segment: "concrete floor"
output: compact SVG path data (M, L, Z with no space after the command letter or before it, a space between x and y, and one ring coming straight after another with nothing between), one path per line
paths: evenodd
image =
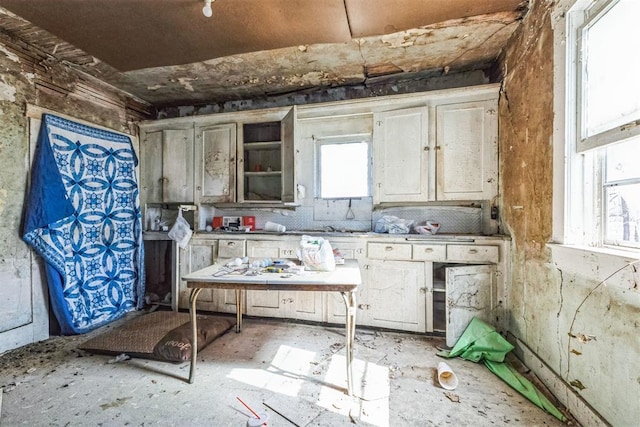
M187 384L189 363L175 364L139 359L116 362L114 356L92 355L75 348L81 343L106 329L117 326L121 320L84 336L57 337L3 354L0 358L1 413L0 425L59 426L187 426L247 426L251 413L239 402L238 397L255 411L268 413L268 426L347 426L502 425L525 426L563 424L521 396L481 365L459 359L447 360L459 379L459 386L450 393L437 383L436 368L441 358L436 356L436 346L443 345L445 340L420 335L357 329L354 370L356 381L356 396L350 397L345 394L344 329L260 319L245 319L242 334L229 331L199 353L195 384Z

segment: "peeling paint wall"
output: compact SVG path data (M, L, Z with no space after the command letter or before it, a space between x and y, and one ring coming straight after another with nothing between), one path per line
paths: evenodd
M0 293L2 312L0 316L0 332L12 331L11 339L0 333L0 352L12 347L25 344L43 335L32 330L22 336L15 330L34 321L34 311L46 311L46 307L32 306L32 292L35 287L43 287L38 275L31 277L38 269L31 251L21 239L21 233L24 203L26 199L30 169L29 122L25 114L27 104L41 107L120 131L129 132L135 121L149 116L130 108L128 99L120 94L104 89L99 82L88 82L85 77L77 74L64 65L43 59L38 52L32 52L22 45L14 45L0 37L0 221Z
M610 278L607 286L603 286L597 271L607 264L602 260L593 261L594 269L571 273L565 266L590 260L579 260L577 254L562 265L546 245L552 238L553 154L554 35L551 23L551 12L556 2L548 0L532 1L530 12L508 45L503 66L504 82L500 102L500 153L502 229L513 237L512 261L513 274L509 293L510 315L510 330L514 337L547 365L529 366L540 373L547 368L563 379L566 395L560 397L574 411L579 407L574 396L578 396L608 422L614 425L636 425L640 416L640 341L638 337L640 321L640 295L633 285L639 280L621 272ZM579 421L589 424L587 415L574 413Z

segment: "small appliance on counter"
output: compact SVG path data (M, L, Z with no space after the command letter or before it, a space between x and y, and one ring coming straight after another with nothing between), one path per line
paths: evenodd
M237 231L251 231L255 230L255 216L214 216L212 222L212 227L214 230Z

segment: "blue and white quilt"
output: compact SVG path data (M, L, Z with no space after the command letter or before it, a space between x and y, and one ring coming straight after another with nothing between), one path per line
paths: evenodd
M144 306L144 261L139 193L135 170L137 159L130 138L124 135L84 125L46 113L42 121L32 170L30 191L26 209L23 238L46 262L46 272L52 308L64 335L83 333L119 318L127 312Z

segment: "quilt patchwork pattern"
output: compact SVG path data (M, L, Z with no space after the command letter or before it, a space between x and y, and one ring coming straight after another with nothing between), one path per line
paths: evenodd
M135 168L137 160L130 137L85 125L52 115L44 115L36 149L23 238L43 257L47 264L47 277L53 309L64 333L82 333L119 318L126 312L142 306L144 299L144 275L141 213Z

